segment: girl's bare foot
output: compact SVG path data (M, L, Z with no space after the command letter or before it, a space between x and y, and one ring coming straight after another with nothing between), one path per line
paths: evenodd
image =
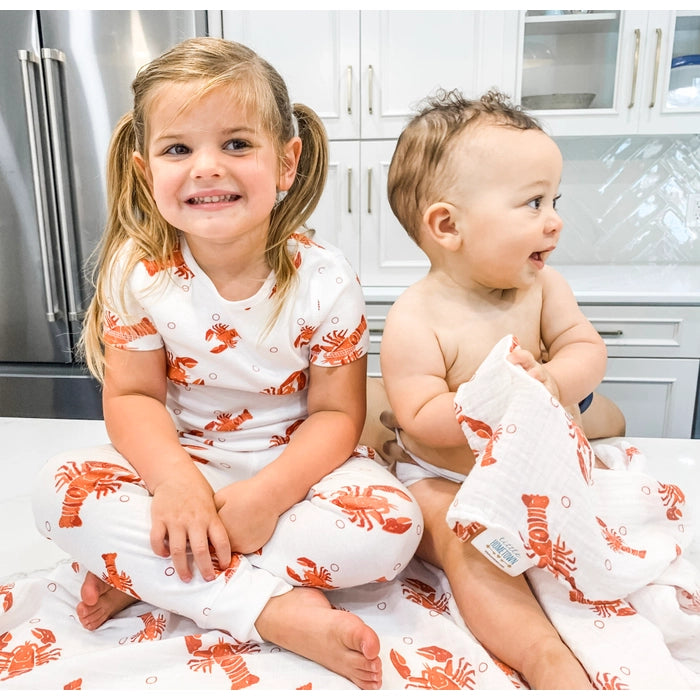
M347 678L362 689L381 689L382 677L381 661L379 657L380 644L376 633L358 617L346 611L333 609L321 590L297 587L285 594L271 598L256 621L256 629L263 639L314 661Z
M81 601L76 607L78 618L83 627L91 631L96 629L118 612L135 602L136 599L121 591L114 588L91 572L88 572L81 587Z

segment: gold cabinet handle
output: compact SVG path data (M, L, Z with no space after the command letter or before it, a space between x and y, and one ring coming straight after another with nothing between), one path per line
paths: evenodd
M632 109L635 102L637 81L638 75L641 34L640 29L634 30L635 40L634 63L633 68L632 85L630 101L627 109Z
M372 183L372 168L368 168L367 185L367 213L371 215L372 211L371 203L372 201L371 197Z
M657 90L658 76L660 61L662 38L662 30L658 27L656 30L656 49L654 70L653 77L651 101L649 105L650 110L655 106Z

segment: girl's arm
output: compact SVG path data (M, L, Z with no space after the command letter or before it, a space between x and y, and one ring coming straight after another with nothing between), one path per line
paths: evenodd
M212 489L180 444L175 427L165 405L167 383L165 350L137 351L121 350L108 346L105 351L106 365L103 392L103 411L109 437L115 447L137 471L153 496L152 509L151 547L158 556L171 556L175 570L184 582L193 577L187 561L187 545L191 548L196 566L207 580L213 579L215 575L208 543L213 545L221 569L230 564L231 552L227 535L214 506Z
M345 462L357 446L364 422L366 410L366 356L349 364L330 368L310 364L308 399L308 417L293 434L291 440L280 456L250 479L230 484L215 494L215 502L228 532L233 549L238 552L247 553L257 550L270 538L280 515L305 498L310 488L326 475Z

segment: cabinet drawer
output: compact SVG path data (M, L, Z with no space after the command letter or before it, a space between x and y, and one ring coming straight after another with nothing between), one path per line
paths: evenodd
M611 306L581 305L582 310L604 339L610 357L651 357L696 358L700 356L700 307L682 306Z

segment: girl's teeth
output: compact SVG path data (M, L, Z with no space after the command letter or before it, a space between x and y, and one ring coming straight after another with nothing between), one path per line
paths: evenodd
M219 196L193 197L190 201L195 204L208 203L215 203L233 201L236 197L233 195L221 195Z

